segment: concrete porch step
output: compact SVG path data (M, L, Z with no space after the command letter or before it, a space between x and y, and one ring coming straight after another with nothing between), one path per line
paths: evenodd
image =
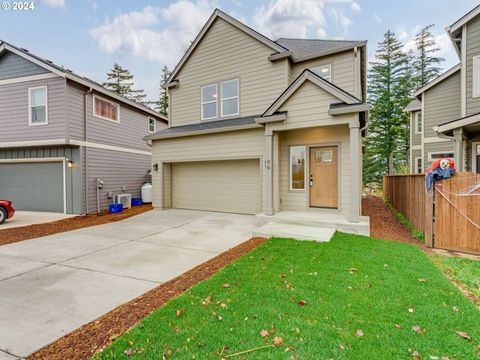
M273 237L286 238L291 238L299 240L313 240L319 242L329 242L335 232L335 229L315 226L309 226L288 224L273 222L269 222L256 229L253 233L253 237L262 237L269 238Z
M257 226L261 226L268 223L275 223L287 225L294 225L310 227L328 228L348 233L370 236L370 226L369 217L361 216L360 217L358 222L349 222L347 216L339 214L333 214L317 212L295 211L280 211L271 216L261 213L256 215Z

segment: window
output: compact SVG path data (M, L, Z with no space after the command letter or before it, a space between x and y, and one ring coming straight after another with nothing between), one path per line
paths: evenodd
M415 160L415 172L416 174L420 174L423 173L423 169L422 158L420 157L416 157Z
M93 116L107 120L118 122L120 121L119 106L118 104L103 98L99 97L95 95L93 97L94 101Z
M327 64L329 65L325 65L317 67L312 68L311 71L312 71L321 77L328 81L331 81L332 76L331 75L331 68L332 68L331 64Z
M155 119L150 117L148 119L148 130L150 133L154 133L155 131Z
M305 190L305 146L291 146L290 149L290 190Z
M473 61L472 59L473 65L473 69L472 90L472 97L480 97L480 55L475 55L477 56L473 56Z
M221 116L228 116L235 115L239 114L239 79L234 79L236 80L231 80L222 82L220 86L221 90Z
M217 107L218 99L217 88L217 84L213 84L211 85L203 86L201 89L201 116L202 120L216 118L217 116Z
M431 161L439 159L446 158L453 159L454 157L454 152L431 152L429 153L428 154L428 160Z
M419 112L415 112L415 134L422 134L423 130L423 120L422 113L420 110Z
M47 86L42 86L28 89L29 95L28 102L29 100L29 125L32 126L40 125L44 125L48 124Z

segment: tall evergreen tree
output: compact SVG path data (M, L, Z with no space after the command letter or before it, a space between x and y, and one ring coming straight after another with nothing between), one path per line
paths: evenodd
M168 106L169 100L167 91L160 86L160 90L159 99L157 103L156 102L155 110L159 112L164 115L168 115ZM167 80L171 73L171 72L166 65L162 68L162 75L160 83L160 85L164 84Z
M432 30L435 24L430 24L419 30L415 36L415 42L417 51L417 55L413 65L415 70L416 87L420 88L439 75L442 69L441 69L440 65L445 59L436 55L440 49L437 45Z
M124 68L116 62L111 71L107 73L107 81L102 83L104 87L121 95L131 100L135 101L139 103L143 103L146 96L144 90L138 89L134 89L134 85L133 76L128 69Z
M403 112L403 108L408 104L412 91L411 71L409 69L409 56L403 50L404 44L398 40L397 36L389 30L384 35L383 41L379 43L376 51L375 60L370 63L369 86L369 102L372 106L369 122L369 133L365 142L366 150L364 165L364 180L366 184L381 182L381 177L386 174L393 174L396 166L404 165L406 161L408 142L406 138L408 134L408 116Z

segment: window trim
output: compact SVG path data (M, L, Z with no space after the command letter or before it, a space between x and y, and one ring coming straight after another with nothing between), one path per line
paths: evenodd
M414 158L415 164L415 174L422 174L424 172L423 163L422 157L416 157ZM421 163L420 166L420 172L418 172L419 166L418 167L418 163L419 159Z
M220 115L223 119L223 117L227 117L239 115L240 111L240 81L239 78L238 78L227 80L220 82ZM230 97L226 98L223 98L222 85L225 83L232 82L236 80L237 86L237 96ZM226 100L230 100L233 99L237 99L237 112L232 114L225 115L223 111L223 101Z
M39 126L48 125L48 87L47 85L44 85L40 86L28 88L28 110L29 116L28 114L29 122L29 126ZM37 89L45 89L45 122L39 123L32 123L32 113L31 111L32 107L31 94L32 90L36 90Z
M334 82L333 81L332 63L327 63L329 64L325 64L317 66L310 68L310 70L323 79L330 82ZM329 67L329 70L330 74L329 79L326 79L320 75L319 75L313 70L316 69L320 69L324 67Z
M96 94L93 94L92 101L92 109L93 117L109 121L115 123L120 123L120 104L116 102L103 97ZM117 106L117 117L118 119L116 120L96 114L95 108L96 110L95 101L97 99L113 104Z
M414 114L414 133L415 135L419 135L423 134L423 124L424 118L423 120L423 115L422 111L416 111ZM422 130L418 131L418 118L421 113L422 118L421 129Z
M480 97L480 92L478 88L480 84L479 82L480 70L480 55L476 55L472 57L472 78L472 98L475 98Z
M218 83L214 83L212 84L204 85L200 87L200 91L201 109L201 120L207 120L214 119L218 118ZM210 86L215 86L215 92L216 96L215 100L211 101L208 101L204 102L203 99L203 89L207 87L212 87ZM215 109L215 116L206 118L204 116L203 109L203 105L207 104L211 104L209 103L214 103L216 104Z
M156 129L156 119L154 118L149 116L148 118L147 116L147 129L149 133L155 133ZM150 120L153 120L153 131L151 130L150 129Z
M451 153L452 155L453 156L449 157L448 158L454 159L455 154L454 151L450 151L446 150L448 151L440 151L428 152L428 159L429 163L431 161L438 160L432 158L432 155Z
M306 145L289 145L288 148L288 175L289 179L288 181L289 185L288 186L288 191L291 192L305 192L307 187L307 170L306 161L307 163L306 156L307 149ZM292 187L293 183L292 174L293 176L292 169L292 164L291 149L294 147L302 147L304 150L304 188L302 189L295 189Z

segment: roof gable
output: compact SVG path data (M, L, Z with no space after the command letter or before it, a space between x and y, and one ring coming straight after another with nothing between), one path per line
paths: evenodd
M262 115L261 117L270 116L276 112L304 83L308 81L319 87L332 95L347 104L354 104L361 103L361 100L352 95L330 82L324 79L308 69L305 69L287 88L270 106Z
M254 30L237 20L218 9L216 9L212 14L206 23L192 43L175 67L171 74L167 80L166 83L172 82L189 57L206 34L217 18L220 18L269 47L276 52L286 52L287 49Z
M431 81L421 88L417 90L414 94L414 97L417 97L429 89L433 87L448 78L452 75L458 72L461 68L461 64L457 64L436 78Z
M20 77L37 75L41 74L50 73L47 69L24 58L7 50L5 50L0 56L0 80L10 79Z
M476 16L480 15L480 5L478 5L451 25L447 27L447 31L451 33L455 32L457 30L465 24L475 18Z

